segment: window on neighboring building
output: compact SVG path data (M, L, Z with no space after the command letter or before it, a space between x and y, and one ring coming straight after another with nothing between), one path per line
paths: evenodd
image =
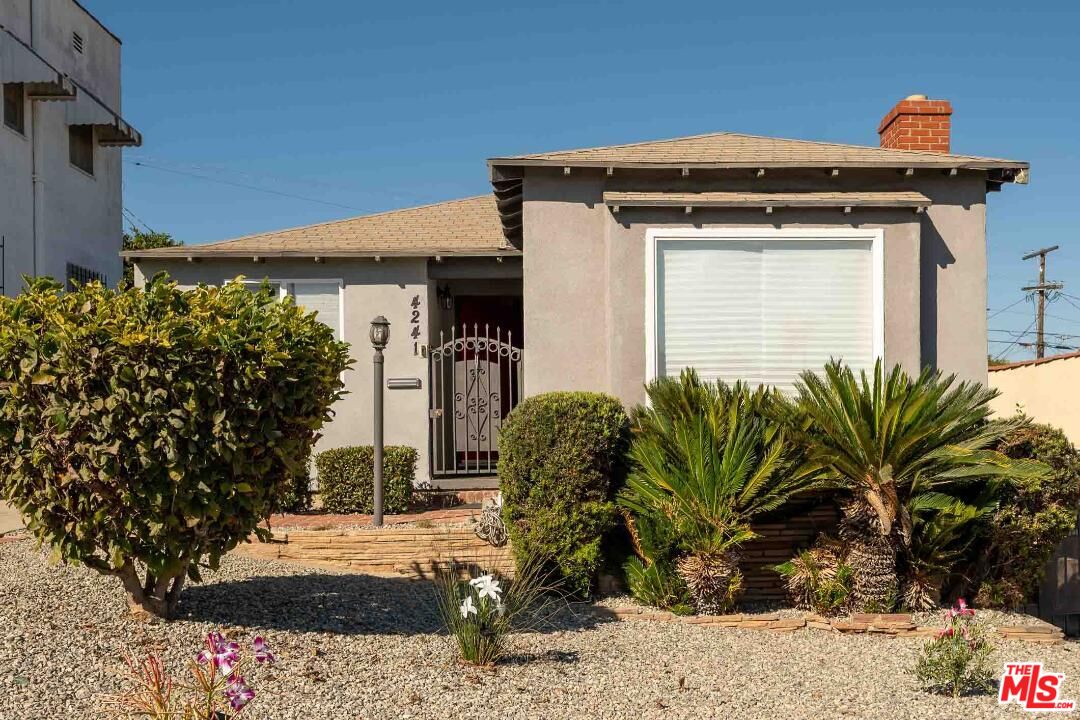
M77 32L72 32L72 46L75 52L79 54L84 54L84 40L82 36Z
M84 285L90 282L99 281L103 284L107 284L107 279L104 274L72 263L67 263L66 267L67 283L68 290L73 290L76 284L80 285Z
M6 126L22 134L25 134L25 91L23 83L5 83L3 87L3 121Z
M69 129L69 158L72 165L92 175L94 174L94 137L93 126L87 125L71 125Z
M258 290L264 282L269 283L271 291L281 297L292 297L298 306L305 308L309 312L315 312L318 320L332 329L336 340L341 340L343 335L342 294L342 283L338 280L325 280L321 279L300 281L268 279L264 280L245 280L245 284L254 291Z
M875 230L860 234L849 231L658 231L650 237L652 245L649 273L653 295L648 316L650 331L648 364L651 377L677 376L683 368L695 367L704 379L770 385L790 394L800 372L820 369L832 358L840 359L857 371L871 368L883 350L880 239Z

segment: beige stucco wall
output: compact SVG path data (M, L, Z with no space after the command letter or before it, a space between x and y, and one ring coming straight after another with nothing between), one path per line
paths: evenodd
M2 285L9 296L20 291L22 275L46 275L64 280L68 261L105 275L109 283L116 283L121 277L120 248L123 229L122 208L122 149L96 146L93 177L70 165L66 102L25 102L25 134L19 134L0 123L0 232L5 242ZM57 68L94 93L113 110L120 111L120 43L78 5L68 0L0 0L0 23ZM71 48L71 32L78 32L84 39L84 53L78 56ZM37 193L37 248L34 243L35 211L34 154L38 154Z
M1080 396L1080 356L1004 369L996 369L989 372L989 385L1000 392L1000 396L990 403L996 414L1004 416L1015 414L1019 409L1037 421L1060 427L1074 443L1080 443L1080 405L1077 401Z
M372 443L373 351L367 337L371 319L381 314L391 322L391 340L385 352L385 374L387 378L421 378L421 389L387 390L385 396L385 443L413 446L420 452L416 479L428 480L428 420L427 359L414 352L413 341L408 337L412 313L411 300L419 294L422 303L429 303L427 260L422 258L387 259L380 263L369 260L330 260L317 264L310 259L270 260L257 264L249 260L220 260L192 263L182 261L143 260L138 263L137 282L160 271L166 271L184 287L201 283L215 284L240 275L250 278L299 279L339 279L344 281L344 340L352 345L351 355L356 364L344 375L347 395L334 406L335 418L323 431L317 450L350 445L366 445ZM429 315L423 304L419 315L422 338L429 335Z
M656 176L621 172L608 179L602 171L575 170L567 177L558 169L528 168L524 180L524 263L525 329L528 360L524 368L528 394L564 389L603 390L631 404L643 401L645 374L645 230L657 227L821 228L836 227L880 228L884 231L885 360L916 370L926 362L979 382L986 382L984 179L977 175L918 177L903 187L916 187L936 203L924 216L907 209L857 209L847 217L835 209L779 209L770 217L761 210L696 209L688 218L681 209L625 208L616 216L601 201L604 189L701 189L706 182L710 189L900 189L897 172L823 180L824 173L804 173L766 182L720 176L657 180Z

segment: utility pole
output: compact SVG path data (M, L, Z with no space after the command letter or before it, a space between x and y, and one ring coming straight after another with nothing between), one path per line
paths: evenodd
M1039 258L1039 280L1037 285L1021 288L1025 292L1037 292L1038 296L1036 320L1036 359L1042 359L1045 355L1045 342L1044 335L1046 294L1048 290L1060 290L1065 286L1059 282L1046 283L1046 257L1048 253L1058 250L1060 246L1054 245L1027 254L1022 257L1024 261L1037 257Z

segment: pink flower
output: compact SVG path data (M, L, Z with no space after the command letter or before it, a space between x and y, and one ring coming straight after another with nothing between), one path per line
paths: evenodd
M255 660L259 663L273 664L277 660L263 637L258 636L253 639L253 647Z
M232 708L237 711L242 709L255 697L255 693L246 683L244 677L233 676L225 690L224 693Z
M224 674L229 674L238 661L239 645L234 642L228 641L218 632L210 632L205 639L206 648L196 656L198 664L212 664Z

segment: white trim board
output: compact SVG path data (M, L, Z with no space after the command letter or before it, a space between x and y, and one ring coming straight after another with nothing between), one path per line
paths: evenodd
M668 240L731 240L766 239L797 242L811 240L867 240L871 242L871 252L873 299L873 355L882 360L885 354L884 249L884 229L828 228L648 228L645 234L645 283L646 383L656 379L658 370L657 317L657 277L658 243Z

